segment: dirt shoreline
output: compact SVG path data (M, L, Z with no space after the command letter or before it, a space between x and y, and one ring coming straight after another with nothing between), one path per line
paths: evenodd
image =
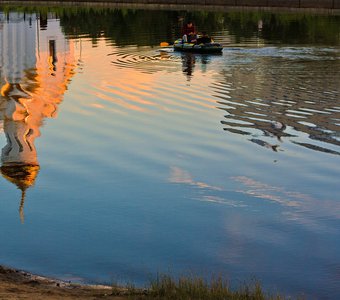
M12 300L17 299L53 300L58 299L114 299L116 300L131 299L131 294L124 288L112 288L111 286L99 285L85 285L62 281L62 280L48 278L32 274L27 272L6 267L0 265L0 299ZM139 299L138 294L142 295L144 291L136 291L136 299Z

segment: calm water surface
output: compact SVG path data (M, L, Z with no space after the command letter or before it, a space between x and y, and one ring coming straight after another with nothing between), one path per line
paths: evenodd
M158 273L193 274L207 278L220 273L235 286L256 276L269 291L295 296L303 294L309 299L336 299L340 297L340 97L339 17L328 16L258 13L190 13L177 11L95 10L39 10L31 8L29 13L13 9L0 11L0 143L1 147L0 210L0 263L42 274L82 282L133 282L141 286ZM171 48L159 48L159 42L175 40L183 19L191 17L200 30L207 30L226 47L220 56L174 53Z

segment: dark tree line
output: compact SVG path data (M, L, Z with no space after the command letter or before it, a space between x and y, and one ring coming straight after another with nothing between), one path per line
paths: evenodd
M0 10L7 12L11 10L33 12L37 12L41 15L41 19L45 18L51 12L60 19L61 25L65 34L70 37L89 36L95 45L99 37L104 37L118 45L128 45L132 44L141 46L150 45L157 45L162 41L172 42L180 36L180 29L184 21L192 20L195 24L199 31L206 31L213 34L223 31L227 31L232 35L236 42L246 38L251 38L259 33L259 22L261 22L261 38L268 43L303 44L340 45L340 16L328 15L317 15L310 13L281 13L259 12L214 12L204 11L150 10L97 8L65 7L28 7L0 6Z

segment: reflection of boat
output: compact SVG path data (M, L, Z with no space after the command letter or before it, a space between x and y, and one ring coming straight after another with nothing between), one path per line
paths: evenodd
M182 39L179 39L174 42L174 46L173 46L175 51L191 52L200 53L221 53L223 49L222 45L218 43L213 42L211 43L200 44L188 43L183 43Z

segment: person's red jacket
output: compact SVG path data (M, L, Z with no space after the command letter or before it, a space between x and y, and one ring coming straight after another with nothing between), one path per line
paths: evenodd
M191 23L189 23L185 25L182 29L182 35L189 35L196 32L195 30L195 26ZM187 25L192 24L192 26L191 27Z

